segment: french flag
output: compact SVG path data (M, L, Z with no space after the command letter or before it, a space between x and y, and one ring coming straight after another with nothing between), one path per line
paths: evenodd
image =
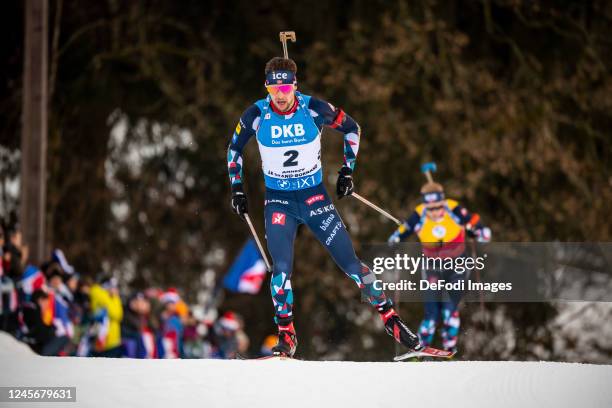
M238 256L233 263L224 278L223 282L223 286L227 289L233 292L255 294L259 292L266 274L266 266L253 239L249 239L242 248Z
M32 295L34 291L45 287L46 279L42 272L36 267L32 265L28 265L25 270L22 278L20 282L21 287L23 291L26 295Z

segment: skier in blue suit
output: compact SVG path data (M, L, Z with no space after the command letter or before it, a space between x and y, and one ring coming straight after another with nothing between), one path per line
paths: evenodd
M405 324L394 310L391 300L374 287L375 275L356 255L348 233L322 182L321 147L321 132L324 125L344 133L344 162L339 172L336 191L339 199L352 194L353 190L352 176L359 145L360 126L342 110L322 100L297 92L296 67L294 60L274 57L265 66L267 97L254 103L242 115L229 145L227 160L232 193L231 204L234 211L243 218L248 211L247 200L243 188L242 165L242 151L247 142L254 136L258 143L265 182L265 226L268 249L273 261L271 289L275 313L275 321L278 326L278 344L272 349L275 354L293 356L297 346L297 339L293 323L293 294L290 280L292 271L294 239L298 225L306 224L328 251L336 263L358 286L364 295L380 314L387 332L402 344L413 351L421 348L418 338Z

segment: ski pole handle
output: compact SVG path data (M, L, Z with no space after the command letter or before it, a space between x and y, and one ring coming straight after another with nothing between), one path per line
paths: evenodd
M258 237L258 236L252 223L248 214L249 213L245 213L244 216L247 223L251 232L251 233L255 240L261 255L263 259L267 269L270 273L272 271L270 263Z
M363 203L367 205L394 222L398 225L402 225L402 222L398 219L393 216L386 211L371 202L358 194L354 192L351 195L359 200Z

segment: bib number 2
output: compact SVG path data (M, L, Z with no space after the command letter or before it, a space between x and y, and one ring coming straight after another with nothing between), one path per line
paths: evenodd
M296 166L298 165L297 158L299 153L295 150L289 150L284 153L284 156L288 157L288 158L283 164L284 167L291 167Z

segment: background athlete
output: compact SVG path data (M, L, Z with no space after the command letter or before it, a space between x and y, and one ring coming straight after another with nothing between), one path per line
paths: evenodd
M426 257L439 258L455 258L465 256L465 245L466 235L476 238L480 242L489 242L491 238L491 230L480 223L480 217L476 214L472 214L455 200L445 198L444 191L441 184L434 182L428 182L422 186L421 191L422 203L418 205L409 217L389 238L389 243L397 243L408 238L412 233L416 233L423 247L423 253ZM442 322L441 334L443 349L456 352L460 324L459 305L462 295L462 291L449 291L447 301L441 301L437 291L425 292L426 301L424 317L420 325L418 334L423 345L428 346L432 343L438 322ZM466 279L466 273L458 273L453 270L422 270L423 278L432 283L442 280L452 283Z
M266 188L265 199L265 225L267 244L273 263L271 290L278 329L278 344L272 349L277 354L293 356L298 343L293 323L293 294L290 280L292 271L294 241L299 224L306 224L331 255L336 263L359 287L364 295L380 314L387 332L403 345L413 350L420 349L418 337L410 331L394 310L392 303L383 292L374 288L375 277L371 270L357 258L349 235L322 182L321 149L321 131L323 126L330 126L344 134L344 162L339 172L336 188L338 199L353 193L352 175L359 146L360 129L357 123L341 109L319 99L297 92L296 67L294 60L276 57L266 64L265 71L268 96L254 103L242 115L229 145L227 158L232 194L231 204L234 211L241 216L249 211L242 183L242 151L248 141L255 136L259 147Z

